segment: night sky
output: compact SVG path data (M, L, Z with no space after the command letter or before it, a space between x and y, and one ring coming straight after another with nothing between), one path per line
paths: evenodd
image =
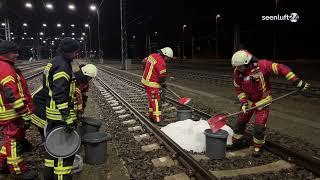
M218 28L218 46L219 58L230 58L234 50L234 33L237 26L239 30L240 47L248 49L259 57L272 58L293 59L309 58L314 59L319 58L319 44L320 40L319 29L319 13L315 3L293 0L278 0L277 9L274 1L247 1L213 0L185 1L179 0L126 0L126 21L131 24L127 25L129 58L141 58L146 56L146 34L150 34L153 50L166 46L171 46L177 56L179 47L185 41L185 56L190 59L193 38L194 58L215 58L216 40L216 27ZM90 33L84 27L84 23L90 23L92 36L92 50L97 50L97 19L95 13L89 12L88 5L94 1L82 0L74 1L77 9L73 14L66 8L68 0L53 1L56 7L51 13L43 8L44 0L33 0L34 8L30 10L25 9L23 0L11 0L6 2L2 0L0 5L1 23L5 15L11 19L12 29L16 36L23 36L22 23L26 22L30 25L26 30L30 36L37 37L36 32L43 31L41 24L45 21L49 26L46 30L46 36L52 38L57 37L63 30L67 36L71 36L71 32L76 32L76 36L80 37L80 32ZM105 0L100 9L102 45L105 58L119 58L121 54L120 47L120 9L118 0ZM291 14L296 12L299 16L298 22L294 23L290 21L262 21L262 16ZM32 42L15 40L21 46L33 46ZM62 23L64 27L60 29L56 28L56 22ZM216 26L216 17L217 13L221 16ZM76 28L71 28L69 24L75 24ZM183 24L187 25L183 32ZM101 1L95 1L98 5Z

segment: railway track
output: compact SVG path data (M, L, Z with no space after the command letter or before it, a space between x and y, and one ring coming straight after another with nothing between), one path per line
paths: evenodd
M193 71L188 71L177 69L170 69L169 73L170 75L171 76L176 77L182 79L186 79L199 80L209 82L213 82L217 84L228 85L233 85L232 80L233 82L233 78L231 75L227 75L215 73L209 73ZM291 91L295 89L295 87L289 82L281 81L283 80L272 79L271 82L272 86L272 90L276 93L283 93ZM320 98L320 86L311 84L313 85L310 88L307 92L302 92L301 94L307 97L309 97Z
M167 148L167 154L161 152L161 156L150 160L153 162L160 162L168 166L165 162L175 162L177 159L185 169L181 171L182 175L176 172L172 176L179 174L184 177L200 179L217 179L225 177L234 178L238 176L250 178L251 177L260 178L272 176L276 179L280 179L286 177L299 177L303 176L304 179L311 179L320 174L320 158L310 155L306 155L302 152L298 152L283 145L273 142L267 141L265 148L267 150L260 159L250 157L249 148L242 149L236 152L227 152L227 159L214 161L209 159L202 153L191 153L184 150L163 133L158 127L150 122L146 114L148 108L143 87L138 84L106 70L100 68L100 77L96 83L102 94L106 99L109 105L119 116L122 121L116 126L122 126L129 131L125 133L131 134L137 141L137 143L142 145L142 153L153 153L163 147ZM165 113L164 122L168 124L176 121L176 116L175 112L179 103L171 98L167 98L167 102L164 107L163 113ZM201 118L208 119L211 115L189 106L193 111L194 115L193 119L198 120ZM143 149L149 149L150 151L143 151ZM175 166L175 163L168 164ZM155 167L157 163L152 163Z

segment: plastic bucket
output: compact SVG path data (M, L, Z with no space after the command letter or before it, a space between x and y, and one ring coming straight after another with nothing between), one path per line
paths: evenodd
M47 152L52 156L58 158L65 158L69 157L73 155L79 150L81 143L80 137L78 133L76 131L72 131L71 133L66 132L66 128L63 126L58 126L50 131L46 136L45 143L44 145Z
M225 156L226 149L226 145L228 134L228 132L224 130L220 130L215 133L213 133L211 129L206 129L204 132L204 133L206 137L206 156L210 158L208 159L223 159Z
M93 165L102 164L106 161L107 155L106 153L107 149L107 140L111 139L111 137L109 134L102 132L96 132L92 133L89 133L83 136L82 140L84 144L85 150L85 156L84 161L85 163Z
M86 118L81 121L82 123L81 129L80 131L82 136L88 133L98 132L102 124L103 123L99 120L92 118Z
M177 121L183 121L181 120L191 119L192 117L192 110L188 109L182 110L184 109L178 109L177 112Z

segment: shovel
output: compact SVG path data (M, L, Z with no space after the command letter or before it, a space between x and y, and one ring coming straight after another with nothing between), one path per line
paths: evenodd
M181 97L173 91L171 89L167 88L166 87L167 90L179 99L178 102L183 105L185 105L189 103L192 99L190 98L185 97Z
M235 116L239 114L243 113L243 111L239 111L231 114L221 113L215 115L209 119L208 118L208 123L211 128L211 129L214 133L221 129L226 123L227 122L229 117ZM271 103L288 96L295 93L299 91L300 90L295 90L293 91L292 91L276 98L272 100L265 104L262 104L258 106L256 106L249 108L246 112L262 107L270 105Z

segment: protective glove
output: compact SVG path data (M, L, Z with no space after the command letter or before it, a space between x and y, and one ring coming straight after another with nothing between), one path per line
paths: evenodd
M31 119L29 115L25 114L26 115L22 115L22 119L24 120L24 127L25 129L29 129L31 125Z
M161 87L165 89L166 87L167 89L167 86L165 82L163 83L161 83Z
M73 123L67 123L65 122L66 129L64 130L68 133L70 133L76 129L75 124Z
M297 88L301 91L304 91L308 89L310 85L311 84L304 82L306 81L300 80L296 80L298 81L294 81L296 82L294 83Z
M244 112L242 113L246 113L249 108L250 108L248 103L246 102L244 103L242 103L241 108L241 110Z

